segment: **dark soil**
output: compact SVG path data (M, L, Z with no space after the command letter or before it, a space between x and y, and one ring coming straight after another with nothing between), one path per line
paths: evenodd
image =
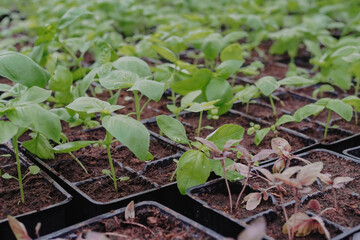
M342 119L338 119L331 121L331 125L337 125L341 128L349 131L355 134L360 133L360 114L359 117L358 124L355 123L355 116L353 116L352 120L349 122L341 118Z
M314 139L316 139L322 142L323 143L330 143L338 140L348 136L351 135L344 132L339 129L333 129L329 128L328 130L326 139L323 139L324 135L325 128L322 126L317 124L313 121L307 122L309 121L303 121L301 122L292 122L282 125L285 127L301 133L306 135Z
M141 224L147 228L145 228L126 223L122 216L110 218L101 221L90 225L81 230L83 233L89 230L100 232L113 232L128 236L126 239L172 239L176 240L205 239L212 239L203 232L185 224L174 217L166 215L157 208L150 206L136 211L136 216L133 222ZM149 228L154 234L154 235L148 230Z
M292 89L292 91L305 96L307 97L311 97L312 98L313 91L317 89L319 87L315 86L308 86L300 88ZM339 98L339 95L335 92L322 92L324 93L319 93L317 97L318 99L323 98Z
M25 202L26 203L22 204L20 198L20 194L18 181L11 179L6 179L0 178L0 219L6 218L8 214L14 216L28 212L34 211L38 211L44 208L54 204L62 202L66 198L60 191L55 188L55 186L45 179L40 173L36 175L28 175L23 182L24 190ZM7 167L3 169L3 173L8 173L13 176L17 176L17 172L15 164L11 167ZM22 173L23 175L26 171L26 168L23 166Z
M275 62L271 62L266 64L263 70L260 70L260 74L254 77L255 80L257 80L263 77L268 76L272 76L276 78L278 80L280 80L286 77L286 73L288 70L288 66L284 64L280 64Z
M348 151L348 155L349 154L356 157L360 158L360 148L359 147L356 149L354 149L350 151Z
M92 181L79 185L79 189L89 196L94 200L101 202L106 202L127 196L144 191L155 187L152 184L141 177L134 174L125 175L131 179L123 181L118 181L117 184L118 188L118 192L115 191L113 181L108 177L99 178L98 180Z
M340 225L351 228L356 226L360 224L360 198L358 192L357 195L350 189L348 187L341 189L335 189L336 197L338 206L336 210L330 210L326 212L322 216L327 219ZM308 199L314 199L318 200L321 206L321 210L328 208L334 208L334 197L333 192L329 191L310 198ZM355 185L359 186L359 179L358 179L348 184L347 186L357 184Z
M276 119L273 114L273 111L271 107L266 106L259 103L250 103L248 108L248 112L246 112L246 104L240 104L240 103L235 105L231 108L234 110L242 112L252 116L253 117L261 118L261 120L267 121L273 124L274 122L275 124ZM277 110L277 114L278 118L282 116L283 114L278 108Z
M4 166L10 164L16 163L16 162L15 158L14 158L10 156L6 156L10 154L11 154L10 150L6 148L2 148L0 145L0 165L0 166ZM1 156L1 155L5 155L3 156Z
M281 94L277 95L277 97L281 100L279 101L278 101L274 99L273 98L275 106L277 108L283 109L292 113L293 113L298 109L312 102L313 101L304 98L298 97L288 92ZM259 100L262 102L267 103L265 104L270 104L269 98L267 97L263 97Z
M160 186L167 185L165 184L171 183L170 179L173 175L173 174L177 167L177 164L173 161L172 157L171 159L163 160L158 161L158 163L153 163L146 166L145 170L142 175L143 175ZM172 178L172 182L177 182L176 181L176 175Z

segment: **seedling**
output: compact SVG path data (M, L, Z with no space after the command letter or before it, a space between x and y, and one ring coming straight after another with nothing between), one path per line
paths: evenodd
M118 191L117 182L118 181L126 180L126 177L118 178L116 177L113 162L111 155L111 144L115 141L119 141L127 147L135 154L138 159L143 160L150 160L154 157L148 152L150 140L149 133L145 126L138 121L125 115L110 115L115 111L123 108L123 106L115 105L110 105L110 103L94 98L86 97L77 98L77 99L66 107L77 112L85 112L89 114L98 112L101 116L100 120L101 120L103 126L106 130L106 135L103 141L90 141L84 142L84 141L68 143L57 147L63 151L67 151L87 146L91 144L98 143L105 146L107 150L107 154L111 171L111 175L108 170L103 171L104 174L108 176L113 180L115 191Z
M324 139L326 139L331 117L331 115L332 111L333 111L339 115L344 119L347 121L350 121L353 115L353 111L351 106L343 101L337 99L323 98L314 103L309 104L304 106L296 111L293 116L296 121L299 122L308 117L312 115L316 116L317 115L321 112L326 109L328 110L328 115L324 133Z
M355 124L358 125L358 114L360 111L360 98L356 96L352 95L354 96L349 96L342 99L342 101L349 105L353 108L355 117Z

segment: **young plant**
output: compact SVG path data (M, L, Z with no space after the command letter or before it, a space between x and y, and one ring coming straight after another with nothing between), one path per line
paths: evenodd
M96 113L100 113L102 125L106 131L106 135L103 141L95 141L105 146L107 150L107 154L111 171L105 170L102 172L113 180L115 191L118 191L117 181L125 180L129 178L124 177L116 178L115 171L111 154L111 144L115 141L119 141L127 147L128 147L130 151L134 153L137 158L141 160L150 160L154 157L148 152L150 141L149 132L142 123L132 118L125 115L110 115L115 111L123 108L123 106L115 105L110 105L110 103L94 98L88 97L82 97L77 99L66 107L77 112ZM68 151L89 145L94 143L94 141L78 142L67 143L56 147L62 151Z
M136 112L135 112L137 120L140 121L142 112L145 108L148 103L152 100L158 102L161 98L163 94L165 85L164 83L151 80L152 74L149 67L146 62L138 58L134 57L121 57L110 65L108 73L100 77L100 84L104 87L109 90L117 90L117 94L113 95L118 97L121 89L127 89L133 93ZM149 99L140 107L140 101L143 96L145 96ZM113 67L115 70L110 71Z
M326 239L330 239L330 234L325 225L325 224L321 218L321 215L330 210L335 210L332 208L327 208L323 210L317 215L311 217L306 214L301 212L295 213L291 216L283 226L282 231L285 235L289 232L294 233L296 237L305 237L314 232L318 232L323 235L325 235ZM307 205L311 210L318 211L320 208L320 204L317 200L311 199Z
M342 99L342 101L349 105L353 108L355 117L355 124L358 125L358 114L360 111L360 98L354 95L350 96L349 96Z
M324 133L324 139L326 139L332 112L333 111L339 115L344 119L347 121L350 121L353 115L353 110L351 106L343 101L338 99L323 98L314 103L309 104L304 106L300 108L295 112L293 116L296 121L299 122L308 117L312 115L316 116L317 115L324 110L328 110L328 115Z
M189 150L182 155L178 162L176 171L177 177L177 185L181 194L185 194L186 190L191 187L204 183L210 175L210 171L213 169L215 173L229 179L229 174L231 180L243 177L239 174L234 172L224 171L224 169L235 162L229 159L231 151L235 148L232 146L239 142L243 135L245 130L240 126L232 124L226 124L220 127L211 134L205 139L201 138L196 138L199 142L191 142L187 137L184 126L176 119L169 116L162 115L157 117L157 123L162 132L172 140L181 144L188 144L191 150ZM209 159L210 155L209 151L213 152L213 155L217 154L216 158ZM198 150L192 149L192 145L199 149ZM228 192L229 190L227 181L226 181ZM202 146L201 142L206 143ZM229 208L232 209L232 203Z

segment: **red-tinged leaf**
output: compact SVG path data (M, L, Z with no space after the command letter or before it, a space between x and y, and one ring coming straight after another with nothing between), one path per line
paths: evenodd
M333 187L336 188L340 188L342 187L347 183L354 180L353 178L347 177L338 177L334 179L333 182Z
M254 210L260 203L262 198L262 194L258 192L254 192L256 193L251 193L244 197L244 201L246 202L246 209L249 210Z
M295 181L286 176L282 174L274 173L276 174L273 174L274 177L282 182L286 184L296 188L300 188L301 186L299 182L297 181Z
M125 209L125 220L128 221L132 221L135 217L134 201L131 201L127 206Z
M231 165L226 168L227 171L236 171L238 172L245 177L248 177L248 173L249 169L248 166L245 165L240 163L235 163Z
M281 173L282 175L290 178L293 175L297 172L301 170L303 168L300 166L296 166L288 168Z
M266 221L264 217L259 217L254 221L243 231L239 235L237 239L238 240L261 240L265 234L266 230Z
M266 190L264 189L260 189L261 192L263 196L263 198L266 202L268 200L269 196Z
M195 139L205 145L213 152L220 154L221 152L214 143L206 139L199 137L195 137Z
M8 220L10 227L12 230L17 240L32 240L29 236L25 227L23 224L24 223L19 222L17 219L10 215L8 215Z
M325 225L325 224L322 219L318 216L313 216L312 219L317 222L317 231L322 234L325 235L326 239L330 239L331 238L330 234Z
M277 160L276 160L274 164L272 169L273 173L280 173L285 167L285 161L283 159L279 159Z
M233 147L234 144L239 144L239 143L242 139L238 140L228 140L225 144L223 148L223 152L228 150L232 147Z
M273 150L280 151L283 155L288 156L290 153L292 149L290 145L287 140L283 138L277 137L278 138L273 138L271 141L271 146Z
M316 212L320 210L321 209L321 205L320 205L319 201L315 200L317 199L312 199L308 202L307 206L308 208Z
M331 175L329 174L324 174L320 173L319 175L318 173L318 178L323 182L329 185L332 185L333 184L331 179Z
M321 171L323 167L323 163L321 162L316 162L305 166L303 166L297 175L296 178L302 186L308 186L314 183Z
M236 148L237 151L241 153L242 153L242 154L244 158L247 162L251 162L252 158L251 154L249 152L246 148L241 145L237 145Z
M268 157L273 154L275 154L279 151L268 149L262 149L261 151L254 156L252 160L253 162L258 161L260 161L266 159Z
M308 224L311 222L311 218L307 215L301 212L296 213L298 214L293 214L289 219L283 226L282 232L287 235L288 231L293 232L297 235L295 236L305 236L309 235L312 231L312 227Z
M262 168L254 168L260 172L268 179L272 182L275 182L275 179L272 173L266 169Z

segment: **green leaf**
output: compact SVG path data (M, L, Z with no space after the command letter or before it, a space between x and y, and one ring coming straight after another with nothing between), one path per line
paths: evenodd
M264 128L260 130L256 131L255 137L254 138L254 142L257 147L269 132L271 130L270 126L269 128Z
M357 52L357 50L358 48L354 46L344 46L344 47L337 49L331 56L331 58L334 58L345 57L355 52Z
M220 160L209 159L212 169L215 173L215 174L219 176L224 177L223 169L222 164ZM239 172L235 171L226 171L226 176L229 181L240 180L244 178ZM225 163L225 168L235 163L233 160L226 158Z
M276 121L275 126L279 126L289 122L292 122L296 121L294 117L290 115L285 114L283 115Z
M158 125L162 132L173 141L178 143L185 144L189 144L189 141L187 137L185 128L184 127L180 121L169 116L163 115L159 116L157 116L156 119Z
M4 121L0 121L0 133L1 131L0 138L0 143L4 143L8 141L13 137L15 136L18 130L18 127L13 124L14 123Z
M184 96L181 100L181 104L180 104L182 108L187 108L185 107L191 106L191 105L198 96L200 96L200 95L202 91L201 90L198 90L191 92Z
M136 57L128 56L124 57L122 57L117 60L113 63L113 67L119 70L124 70L132 72L136 74L141 78L151 77L151 71L147 63L141 59Z
M219 106L223 104L227 103L233 98L231 86L227 80L219 78L213 78L206 87L205 92L207 100L208 101L216 100L220 99L215 105L215 106Z
M59 117L53 113L43 108L36 104L32 104L24 106L17 107L12 111L8 112L8 116L11 122L22 128L31 127L36 131L42 133L46 137L55 141L55 142L59 142L60 139L61 125Z
M269 96L271 94L277 89L280 87L280 83L273 77L269 76L267 76L260 78L255 84L255 85L265 96Z
M318 88L313 91L312 96L312 97L316 99L318 94L320 93L327 92L335 92L335 90L332 86L328 84L323 84L325 85L322 85Z
M185 95L191 92L196 90L200 90L208 84L213 75L209 69L203 68L205 69L201 69L198 71L191 77L187 79L173 83L170 87L177 93L183 95Z
M7 173L4 173L1 177L4 179L8 179L15 178Z
M40 134L36 134L36 135L33 139L22 143L23 148L24 147L30 152L42 159L54 159L54 155L52 147L48 140L43 136Z
M227 60L223 62L218 66L216 68L216 72L218 76L224 79L228 79L231 75L235 74L239 68L243 65L244 61L236 60Z
M39 173L40 172L40 168L37 166L31 166L27 169L29 169L30 174L34 175Z
M352 63L359 60L360 58L360 53L355 52L345 57L343 57L341 58L347 62Z
M292 76L283 79L277 82L281 85L291 85L298 86L307 85L311 85L315 83L314 80L308 79L298 76Z
M346 103L347 104L348 104L353 107L356 112L360 112L360 98L353 95L346 97L341 100Z
M316 115L317 114L323 110L324 110L324 106L322 106L315 104L309 104L300 108L295 112L293 116L294 116L295 120L298 122L302 121L303 119L308 117L312 115Z
M181 194L185 194L186 190L191 187L204 183L205 183L210 174L211 170L211 165L209 159L205 155L205 154L199 151L195 150L189 150L183 154L179 160L177 168L177 185L179 190Z
M104 64L108 63L117 59L117 54L109 44L103 40L98 40L96 44L96 61L102 64Z
M229 44L225 49L223 49L221 53L220 58L222 62L229 60L234 60L243 61L243 53L242 48L239 43Z
M30 104L34 104L41 103L48 99L51 95L51 91L49 90L45 90L45 89L44 89L36 86L32 87L23 91L19 97L10 101L9 100L9 105L12 106L24 106Z
M206 139L212 142L222 151L223 147L228 140L239 140L243 138L243 133L244 135L245 130L244 128L238 125L232 124L225 124L210 134Z
M109 103L105 101L100 100L96 98L90 97L81 97L76 99L66 107L77 112L84 112L89 113L87 114L101 112L106 114L110 114L110 113L120 109L124 107L122 106L116 105L112 105Z
M54 91L68 91L72 85L73 79L72 74L68 68L60 65L58 65L54 73L54 76L50 79L49 84L49 88Z
M71 142L63 144L58 145L53 148L53 151L56 153L68 153L76 151L80 149L88 146L92 144L98 143L98 141L73 141L75 142Z
M351 106L344 102L339 99L331 99L328 103L326 107L327 108L335 112L339 115L344 119L349 122L352 118L353 114L353 110Z
M6 92L8 91L13 87L7 84L4 84L0 83L0 92Z
M136 73L125 70L115 70L110 72L110 74L100 78L100 84L107 89L111 90L115 90L123 88L129 88L133 86L133 84L139 80L139 76Z
M61 17L60 21L59 19L58 29L63 29L65 28L74 22L75 20L84 15L91 15L93 14L85 9L77 7L74 7L70 9Z
M167 60L173 63L175 63L177 60L176 55L169 49L162 46L154 45L152 45L152 48L161 56Z
M213 37L215 36L211 35L205 39L202 44L201 49L203 53L204 53L206 58L213 61L218 55L220 51L222 46L222 42L221 41L218 37Z
M6 51L2 51L0 54L0 75L14 82L19 83L27 87L38 86L44 88L46 85L50 77L50 75L46 70L41 67L30 58L22 54L15 52Z
M164 92L165 85L163 82L159 82L151 80L139 80L141 81L136 81L132 87L132 88L129 89L129 91L133 91L135 90L139 91L144 95L153 100L156 102L158 102L161 98Z
M148 160L149 154L148 149L149 151L150 136L148 131L145 126L141 123L130 117L123 115L118 115L114 116L108 116L103 119L103 125L107 131L117 139L123 144L130 149L130 151L134 153L138 159L143 160Z

